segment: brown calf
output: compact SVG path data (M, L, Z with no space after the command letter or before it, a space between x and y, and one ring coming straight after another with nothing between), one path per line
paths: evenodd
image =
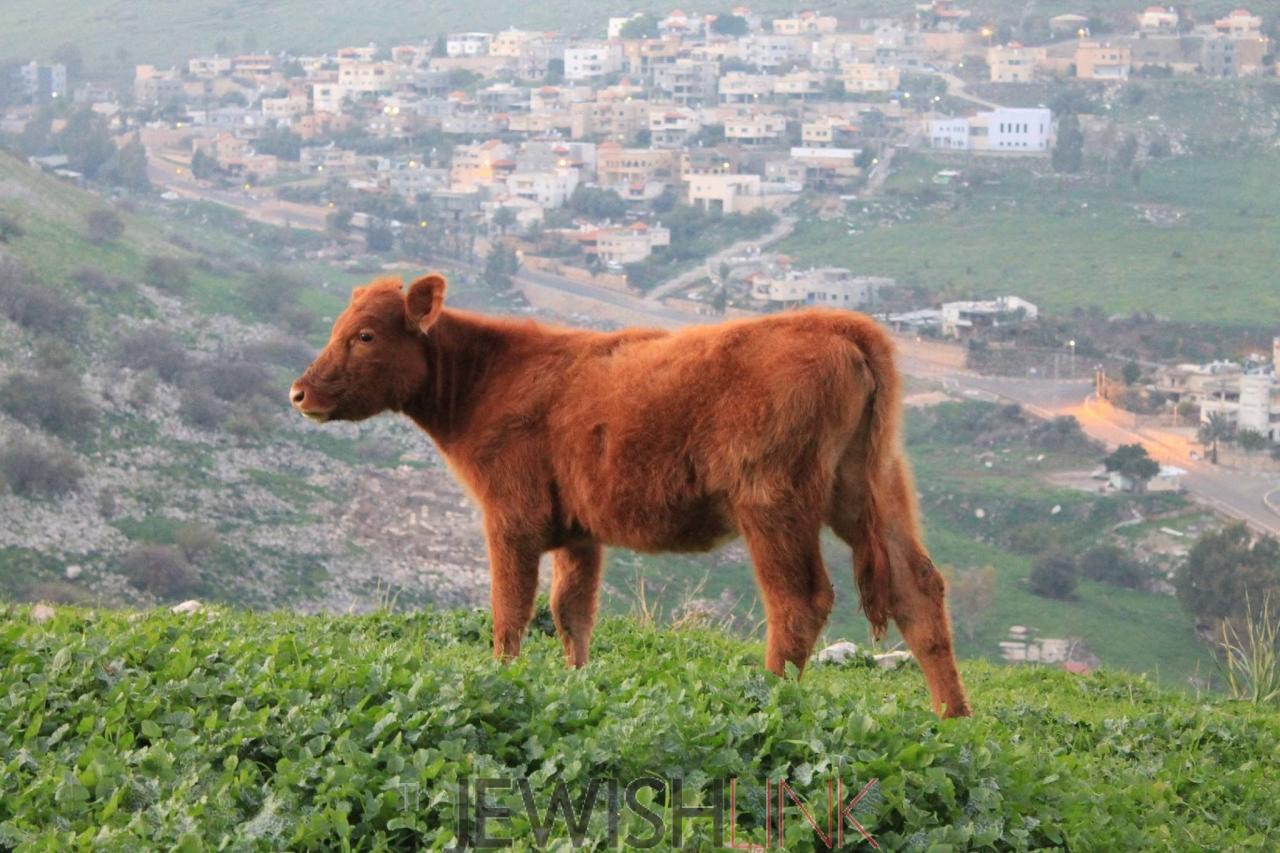
M531 617L541 554L554 552L551 607L570 665L584 665L596 614L603 544L643 551L706 551L739 534L750 550L767 617L766 667L781 675L788 660L802 669L833 605L833 590L820 555L819 534L825 524L851 546L862 605L878 637L892 616L923 670L936 712L966 716L970 710L953 658L944 584L919 538L913 485L899 443L900 393L890 340L868 317L848 312L815 310L678 331L634 330L606 333L494 318L443 308L446 280L429 274L403 292L399 280L381 280L356 290L324 350L291 389L293 406L312 420L361 420L388 410L405 413L430 435L482 508L491 564L495 656L515 656Z

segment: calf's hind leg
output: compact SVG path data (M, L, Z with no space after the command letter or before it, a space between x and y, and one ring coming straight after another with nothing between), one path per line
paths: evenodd
M737 512L738 525L750 552L766 612L767 630L765 665L768 670L784 676L786 663L791 662L802 671L833 606L834 592L821 558L818 523L782 506L742 511Z
M593 542L582 542L565 546L554 551L552 584L550 605L553 617L563 644L567 663L574 667L584 666L588 661L590 640L596 617L599 585L601 576L602 550L600 544Z
M935 712L946 717L967 716L972 712L954 659L951 627L945 600L945 583L919 539L911 479L903 461L897 462L886 494L878 496L876 504L882 514L880 524L868 525L864 514L869 511L864 487L852 477L839 479L830 520L833 530L854 549L857 574L869 572L869 563L877 558L877 548L888 562L888 588L880 598L887 601L887 609L924 674ZM874 579L865 576L859 577L859 588L877 583ZM868 541L871 530L879 532L879 541Z

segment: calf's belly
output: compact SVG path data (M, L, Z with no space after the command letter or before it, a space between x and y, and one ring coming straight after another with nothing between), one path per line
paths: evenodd
M713 550L736 537L737 532L725 508L720 502L709 497L670 506L638 508L633 512L612 514L592 525L592 533L604 544L644 552L703 552Z

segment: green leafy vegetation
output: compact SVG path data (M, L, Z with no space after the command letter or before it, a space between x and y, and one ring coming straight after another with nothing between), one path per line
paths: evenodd
M1272 771L1280 746L1280 714L1270 707L1163 692L1145 680L1108 671L1081 678L1056 670L963 664L977 716L942 722L930 712L921 674L912 666L889 672L857 664L812 665L800 682L777 680L759 667L760 647L708 629L665 630L611 617L599 629L593 662L581 671L565 671L558 640L537 629L518 660L504 667L490 660L488 616L473 611L321 618L225 611L193 615L104 613L62 608L52 621L35 625L24 608L8 608L0 632L0 757L0 845L21 849L267 849L443 847L456 838L459 780L527 778L544 818L553 784L563 783L576 807L591 779L680 778L683 804L707 803L715 786L737 778L736 838L763 843L762 779L785 779L822 814L828 778L852 787L878 780L856 815L883 848L1264 849L1280 830L1280 778ZM513 808L512 820L490 821L488 830L527 846L532 830L517 788L490 792L489 803ZM786 818L786 847L807 850L817 843L814 832L794 809ZM711 844L712 821L686 820L684 841L700 848ZM653 827L623 808L619 831L648 837ZM585 837L603 839L608 815L602 807L591 812ZM570 835L562 818L550 824L551 840Z

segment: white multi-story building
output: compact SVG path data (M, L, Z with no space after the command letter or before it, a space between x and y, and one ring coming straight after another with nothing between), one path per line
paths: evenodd
M512 196L536 202L544 208L560 208L573 193L579 182L579 173L577 169L565 168L546 171L527 172L517 171L510 174L506 180L507 191Z
M606 42L602 43L582 45L566 48L564 52L564 73L566 81L588 81L600 78L622 70L623 54L620 46L616 43Z
M1258 432L1274 443L1280 443L1280 336L1273 340L1272 364L1268 367L1265 363L1248 365L1242 371L1238 365L1182 366L1169 374L1182 391L1181 398L1199 400L1201 422L1206 422L1216 414L1235 424L1238 431ZM1194 380L1209 377L1198 383ZM1162 382L1158 387L1165 390Z
M466 32L464 33L451 33L446 38L446 53L450 58L488 55L494 34L481 32Z
M739 40L739 49L742 60L764 71L786 70L806 56L807 44L804 37L768 34L754 34Z
M1053 140L1052 112L1046 108L1000 108L991 111L978 113L972 117L936 119L929 122L929 138L931 147L938 149L989 152L1046 153L1052 148Z

